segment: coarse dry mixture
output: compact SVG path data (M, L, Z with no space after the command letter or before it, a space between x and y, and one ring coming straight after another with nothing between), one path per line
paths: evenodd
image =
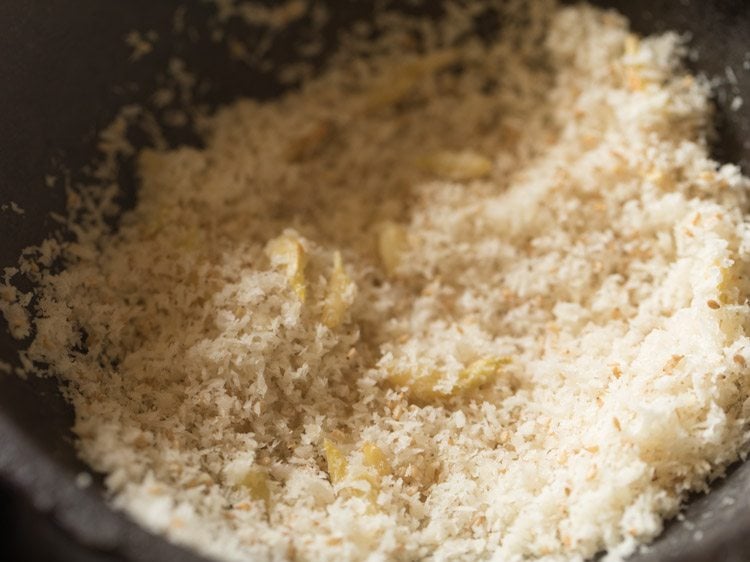
M30 320L24 310L30 298L6 283L1 307L16 337L35 334L24 360L48 364L68 385L81 457L106 476L114 503L148 527L212 556L234 560L583 560L606 548L614 560L656 536L690 490L700 490L741 454L748 437L748 230L743 217L749 184L735 165L719 165L708 157L706 136L712 119L707 85L680 68L681 42L675 34L638 39L619 15L584 6L561 8L540 2L521 3L529 21L494 44L450 38L470 17L457 8L421 55L394 31L395 48L367 57L336 56L325 74L274 102L240 101L206 122L206 148L141 152L139 202L112 235L79 227L79 242L39 251L45 266L59 250L68 264L63 272L38 274L37 304Z

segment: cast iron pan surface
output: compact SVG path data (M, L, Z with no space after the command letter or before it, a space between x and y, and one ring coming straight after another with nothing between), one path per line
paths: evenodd
M8 0L0 3L0 203L15 201L26 213L0 212L0 267L14 265L22 248L42 241L54 228L48 212L64 209L64 192L45 185L45 175L61 167L79 171L95 155L95 136L125 103L146 103L147 95L155 90L170 59L183 57L201 78L196 88L196 101L211 108L245 95L268 100L284 90L270 74L228 58L226 40L212 41L206 27L216 14L211 5L189 1L182 10L189 33L171 37L174 14L181 2L168 0ZM75 486L75 476L86 468L76 457L70 427L74 418L53 380L0 376L0 558L8 560L153 561L197 561L201 558L148 533L104 504L100 479L86 490ZM631 19L634 29L645 34L671 29L690 33L696 53L690 63L694 70L727 79L717 89L718 133L713 155L723 161L740 162L745 173L750 173L750 4L740 0L613 0L593 3L615 7ZM695 497L685 512L685 521L672 523L648 552L632 558L639 562L738 562L750 559L750 463L733 467L726 479L716 482L710 495ZM322 64L335 45L336 31L372 14L373 0L330 0L331 17L323 32L326 47L316 62ZM277 65L296 58L290 46L312 32L302 19L276 37L267 57ZM129 60L132 51L122 39L132 30L154 30L160 37L151 53L136 65ZM264 33L231 19L227 24L228 36L243 41L250 52ZM19 344L10 338L4 321L0 319L0 359L15 364ZM392 3L392 9L433 15L441 10L438 1ZM166 136L170 144L200 143L189 127L168 129ZM123 161L120 182L129 189L123 203L131 206L135 199L135 185L130 164ZM489 37L498 29L495 15L490 12L477 19L477 30ZM747 102L735 111L729 105L736 94L744 94Z

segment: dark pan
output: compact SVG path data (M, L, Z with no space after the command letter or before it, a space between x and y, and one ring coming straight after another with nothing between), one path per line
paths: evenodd
M196 31L191 35L171 36L174 12L180 3L172 0L8 0L0 3L0 203L13 200L27 211L21 216L7 212L0 214L0 267L14 265L21 249L44 239L54 227L48 212L65 208L63 190L46 187L44 175L62 165L71 170L81 169L95 154L95 135L124 103L145 102L170 58L185 58L205 81L197 87L197 101L211 108L242 96L271 99L284 89L268 74L226 57L226 43L212 41L205 27L215 14L210 4L186 2L185 24ZM103 501L100 481L84 491L75 486L75 476L85 468L76 456L71 432L72 412L61 396L54 381L1 376L0 385L0 515L12 513L13 520L3 536L11 538L24 521L32 521L33 537L0 546L6 559L187 561L200 559L143 530L122 515L109 509ZM636 30L645 34L671 29L690 33L697 55L690 63L695 71L731 79L717 88L718 134L713 153L719 160L737 162L750 174L750 4L742 0L615 0L594 3L614 7L630 17ZM701 562L750 560L750 463L734 466L725 480L716 482L710 494L692 499L683 522L673 522L648 552L632 560ZM317 60L322 63L335 46L336 31L371 16L374 1L329 1L332 17L323 32L326 47ZM277 65L294 58L288 46L310 31L304 20L285 29L270 46L269 57ZM152 53L137 64L129 62L131 50L122 39L132 29L157 31L159 38ZM236 21L229 23L230 32L252 49L262 35L262 30L245 28ZM18 346L0 322L0 359L14 363ZM440 11L439 3L427 0L421 3L393 3L393 8L434 14ZM173 144L198 142L188 127L170 129L167 140ZM129 189L124 203L133 204L136 189L129 164L123 161L121 183ZM747 103L734 112L729 105L736 94L745 94ZM490 14L478 24L484 34L494 33Z

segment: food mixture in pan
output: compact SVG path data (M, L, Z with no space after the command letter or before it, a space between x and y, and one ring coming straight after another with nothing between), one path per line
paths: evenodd
M690 491L701 490L744 452L750 401L748 320L747 180L734 165L718 165L707 153L712 118L708 84L682 69L683 41L675 34L638 38L620 15L585 6L561 8L538 2L507 5L508 13L524 12L524 25L508 26L494 43L460 35L470 26L471 8L458 9L426 29L419 49L398 28L374 41L369 56L336 55L321 75L275 101L239 101L205 120L205 147L141 151L139 199L114 233L106 232L93 209L72 243L47 242L22 269L38 285L30 314L24 307L31 297L5 283L2 308L15 336L32 341L23 356L30 370L58 373L75 408L79 455L105 478L113 502L147 527L211 556L231 560L584 560L605 549L615 561L656 536ZM67 266L56 273L44 267L60 256ZM71 204L87 205L86 191Z

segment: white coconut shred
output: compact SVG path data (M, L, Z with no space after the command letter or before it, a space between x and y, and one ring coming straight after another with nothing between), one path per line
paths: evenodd
M628 32L627 20L611 11L526 2L526 27L505 32L496 43L445 40L456 21L472 19L456 7L452 23L435 23L434 40L419 54L401 34L370 57L337 56L321 76L273 102L240 101L206 121L206 147L141 152L139 204L124 215L118 232L65 245L66 270L40 274L28 360L45 363L68 384L81 457L106 478L114 503L147 527L209 555L228 560L584 560L605 549L614 561L656 536L690 490L701 490L745 449L750 389L748 323L747 181L734 165L720 165L709 158L706 139L711 117L708 86L680 66L681 42L674 33L642 39ZM30 332L18 303L2 308L21 336Z

